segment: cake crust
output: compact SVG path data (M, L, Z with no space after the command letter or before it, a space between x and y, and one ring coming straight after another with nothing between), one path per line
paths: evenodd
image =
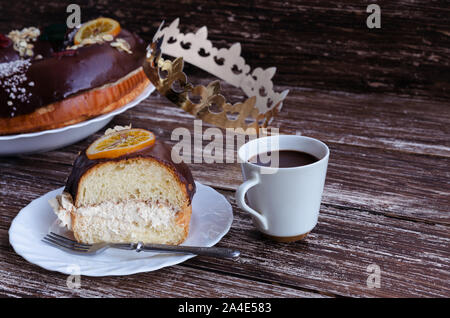
M170 168L172 172L182 184L186 191L186 195L190 204L196 189L195 183L191 173L187 165L182 162L178 163L174 163L172 159L171 148L159 140L157 138L154 144L139 151L127 154L116 158L100 159L91 160L87 156L85 150L79 154L74 163L71 173L68 178L66 183L65 192L70 193L76 205L78 194L78 186L81 180L86 173L97 165L104 163L120 162L121 161L136 158L143 158L152 159Z
M150 83L143 71L141 67L113 83L104 85L101 87L90 90L37 109L31 113L17 116L12 118L0 118L0 135L24 133L59 128L78 123L97 116L110 112L123 106L130 102L140 95Z
M77 241L84 243L141 241L149 243L180 244L188 237L192 208L192 199L196 189L192 175L186 164L182 163L176 164L171 160L171 148L157 139L154 144L141 150L114 158L107 158L91 160L86 155L86 150L79 154L73 165L72 171L67 180L63 194L50 201L50 203L62 224L72 230Z

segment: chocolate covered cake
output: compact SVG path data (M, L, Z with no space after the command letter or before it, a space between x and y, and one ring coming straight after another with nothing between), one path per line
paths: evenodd
M12 31L7 35L0 35L0 135L39 131L67 126L111 111L122 106L136 98L150 84L143 71L141 66L145 58L146 46L142 39L136 35L124 29L113 19L100 18L82 25L80 29L69 30L63 41L56 42L44 36L43 31L33 27Z
M176 244L182 243L187 238L192 207L191 203L195 190L195 184L189 168L183 163L174 163L171 158L171 148L160 141L156 140L150 145L116 156L112 153L102 152L107 158L90 159L89 148L80 153L74 163L63 194L50 202L56 214L63 224L73 231L75 238L80 242L86 243L109 242L134 242ZM118 129L105 137L121 135L121 141L129 138L134 129ZM124 149L116 144L115 149Z

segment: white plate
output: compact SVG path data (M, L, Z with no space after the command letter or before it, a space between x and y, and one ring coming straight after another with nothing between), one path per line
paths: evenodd
M53 247L40 240L48 233L56 217L48 203L49 199L54 197L62 192L63 188L58 188L33 201L19 212L13 221L9 230L9 240L16 253L20 255L28 261L48 270L61 272L68 275L73 274L75 268L77 274L89 276L101 276L124 275L152 271L168 266L175 265L193 257L194 255L154 252L140 252L112 249L107 250L101 254L92 256L70 254ZM193 206L189 234L183 245L198 246L213 246L229 231L233 218L232 207L225 197L210 187L196 182L197 190L192 202Z
M80 123L60 128L31 133L27 133L14 135L0 136L0 156L14 155L49 151L69 145L79 141L98 131L105 126L112 120L114 116L119 114L135 106L150 95L156 88L150 83L141 94L132 101L122 107L111 112Z

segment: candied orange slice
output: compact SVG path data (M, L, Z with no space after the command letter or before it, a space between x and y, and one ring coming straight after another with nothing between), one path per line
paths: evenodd
M101 17L87 22L82 25L75 35L74 40L74 44L80 44L84 39L93 38L97 36L110 35L115 36L120 33L121 28L119 23L115 20L108 18Z
M86 150L86 154L89 159L114 158L119 157L126 154L135 152L149 146L153 145L155 141L155 135L151 132L144 129L135 128L133 129L126 129L102 136L91 144Z

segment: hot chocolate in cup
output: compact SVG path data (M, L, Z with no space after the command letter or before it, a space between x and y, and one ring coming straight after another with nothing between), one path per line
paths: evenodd
M236 200L240 208L251 214L255 225L262 233L274 240L286 242L303 239L317 224L329 157L329 150L326 144L316 139L308 137L295 135L279 135L254 139L243 145L238 152L238 158L241 164L244 183L240 185L236 193ZM248 203L244 200L247 195Z

